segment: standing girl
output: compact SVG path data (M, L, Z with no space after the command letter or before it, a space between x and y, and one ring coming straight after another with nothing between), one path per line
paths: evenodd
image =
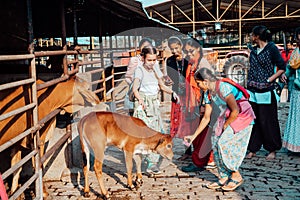
M276 155L275 151L281 149L282 144L279 124L278 119L277 104L279 97L276 92L275 85L276 87L276 80L285 70L285 64L276 45L271 40L271 32L264 26L255 26L252 31L252 42L257 45L252 48L251 49L249 61L250 63L250 68L248 73L247 88L250 92L250 101L256 117L255 124L252 131L248 149L250 151L246 158L251 158L256 155L256 152L260 150L262 146L269 152L266 158L267 160L274 159ZM278 70L274 73L275 66Z
M151 46L146 46L142 49L141 56L143 61L141 66L137 67L134 73L133 91L135 98L134 107L134 111L133 116L142 119L146 123L148 127L160 132L164 132L163 127L160 111L159 91L162 90L170 94L172 94L172 98L176 99L179 103L179 99L177 95L173 90L168 87L164 85L163 74L158 70L154 67L157 61L157 52L155 48ZM147 172L156 174L161 172L160 171L157 164L158 164L160 158L159 154L151 153L146 157L148 164L147 168Z

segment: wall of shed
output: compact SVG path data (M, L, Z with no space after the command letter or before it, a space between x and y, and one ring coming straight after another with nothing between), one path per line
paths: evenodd
M9 54L13 54L28 53L28 47L27 43L28 37L28 33L27 26L28 28L27 18L26 1L20 1L2 0L0 8L0 28L1 32L0 37L0 55L2 54L6 55Z

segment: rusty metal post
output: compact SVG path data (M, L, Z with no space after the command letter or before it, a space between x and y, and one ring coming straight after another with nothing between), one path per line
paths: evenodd
M35 191L37 199L42 199L43 195L43 188L42 175L43 177L42 167L40 161L40 154L38 142L40 138L39 135L39 131L37 131L34 138L34 150L37 150L37 154L34 156L35 172L38 176L36 181L35 182ZM33 120L34 126L38 124L38 107L37 92L36 73L35 58L34 56L31 60L29 68L30 68L30 75L34 80L34 81L31 86L32 90L32 102L36 105L33 109ZM33 54L34 50L34 38L33 31L32 10L32 5L31 0L27 0L27 8L28 38L28 50L30 54Z
M60 1L60 13L62 34L62 44L63 50L67 51L66 38L66 27L65 22L64 5L64 1ZM68 70L67 59L67 55L64 55L63 62L63 70L65 75L68 75Z

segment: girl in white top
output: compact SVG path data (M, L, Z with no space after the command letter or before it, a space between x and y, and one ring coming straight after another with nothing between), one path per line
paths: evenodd
M146 123L148 127L160 132L164 132L163 127L162 121L160 113L160 108L159 91L162 90L167 93L172 94L174 99L176 99L179 103L179 99L175 92L170 88L165 85L163 79L162 80L163 75L160 70L156 70L154 67L157 61L157 52L154 46L147 46L142 49L141 55L143 60L143 64L137 67L134 73L133 92L135 97L134 108L134 112L133 116L142 119ZM146 158L148 162L147 173L160 173L159 169L157 166L160 157L158 154L150 153Z

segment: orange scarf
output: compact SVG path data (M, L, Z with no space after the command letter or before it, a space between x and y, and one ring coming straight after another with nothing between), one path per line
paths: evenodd
M186 104L186 108L190 110L187 111L191 112L193 111L189 109L196 106L197 106L201 96L200 89L197 84L194 77L194 74L197 68L197 66L195 67L193 67L193 65L189 63L186 72L186 93L187 99ZM197 63L196 61L195 63Z

